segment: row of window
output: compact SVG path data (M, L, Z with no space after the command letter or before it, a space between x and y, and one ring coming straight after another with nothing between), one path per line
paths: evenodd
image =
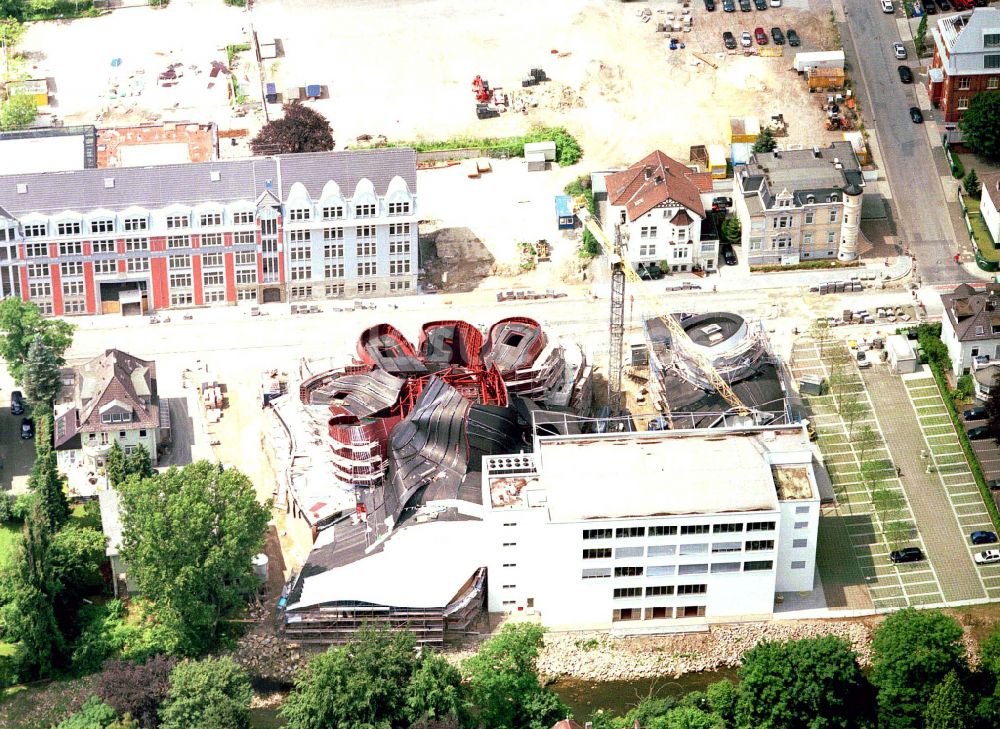
M583 569L581 575L581 579L594 579L614 577L651 577L664 576L735 572L744 571L764 571L773 569L773 560L749 560L742 562L729 562L708 564L654 565L646 567L636 566L589 568ZM805 561L800 562L792 562L792 569L805 568Z
M675 608L671 606L657 606L644 608L626 608L613 610L612 617L613 622L661 619L700 617L705 616L705 606L680 606Z
M290 281L305 281L314 279L311 265L297 265L290 268ZM389 276L407 275L411 273L411 263L409 259L389 260ZM369 277L379 275L377 261L359 261L356 265L357 277ZM323 279L337 278L343 278L345 274L345 263L328 263L324 265Z
M698 535L712 533L736 533L744 531L773 531L776 525L775 521L761 521L744 523L739 522L733 523L682 525L664 525L645 527L629 527L584 529L582 535L584 540L604 539L617 538L633 538L681 535ZM796 513L808 513L809 507L797 507Z
M287 213L289 222L302 222L312 220L314 211L311 207L289 207ZM345 218L346 207L342 205L328 205L320 208L320 220L336 220ZM377 213L377 203L368 202L354 205L354 218L376 217ZM396 202L389 202L386 207L388 215L408 215L411 211L411 203L407 201L400 201Z
M289 300L306 300L316 298L313 285L294 285L289 287ZM323 288L323 295L327 298L336 298L343 297L346 291L344 283L326 283ZM412 282L408 280L389 281L389 292L401 292L411 290ZM362 294L376 293L378 289L377 284L373 282L357 282L357 293ZM515 566L512 564L504 566Z
M675 590L677 595L707 594L707 584L690 584L672 585L665 585L641 587L633 587L613 588L613 599L625 599L646 597L675 595Z
M654 545L647 548L643 546L614 548L613 553L615 559L639 558L645 556L652 557L680 555L687 556L709 553L709 543L691 543L676 545ZM711 553L726 553L746 551L768 551L774 549L774 540L751 540L744 542L717 542L711 544ZM582 559L607 559L612 557L612 548L591 548L582 550ZM807 546L807 539L795 539L792 546L798 548Z

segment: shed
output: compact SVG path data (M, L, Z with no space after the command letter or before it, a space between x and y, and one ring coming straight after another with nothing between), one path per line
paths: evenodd
M793 65L794 69L800 73L805 71L810 68L839 68L843 69L845 64L845 56L843 50L829 51L801 52L795 54Z
M547 162L543 152L534 152L528 153L526 152L525 157L528 171L544 171L547 167Z
M524 146L524 150L526 159L529 154L542 153L544 161L556 161L556 143L553 141L543 141L545 142L527 143Z
M894 334L886 338L886 350L888 354L888 360L891 371L895 374L906 374L915 372L918 368L918 361L916 353L908 340L902 335Z
M566 195L557 195L555 198L555 208L559 230L572 229L575 224L575 218L572 208L572 200L570 196Z
M727 172L727 160L725 151L725 147L721 144L712 144L707 146L708 156L708 161L707 170L711 175L713 179L725 179Z
M845 84L845 74L844 69L833 67L811 67L806 71L808 87L812 89L842 88Z

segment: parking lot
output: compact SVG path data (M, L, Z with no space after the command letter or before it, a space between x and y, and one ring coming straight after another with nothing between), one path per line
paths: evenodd
M1000 479L1000 448L991 437L983 439L969 440L972 448L976 455L985 478L987 482ZM973 420L963 420L963 426L966 432L976 427L986 425L986 417ZM963 410L971 408L976 405L968 405Z
M860 376L855 369L845 390L861 396L862 412L850 427L838 413L831 395L805 397L809 417L818 434L818 444L836 496L836 505L825 512L821 524L817 558L829 607L886 608L935 604L946 601L933 560L895 565L889 562L889 552L904 546L916 546L928 552L900 478L891 475L886 477L883 487L900 496L902 505L892 519L905 525L910 537L901 543L890 542L886 529L872 505L870 492L863 482L860 456L853 436L866 424L876 432L877 442L865 459L892 459L874 407ZM829 376L828 366L821 360L817 343L801 337L794 347L792 370L796 379L806 374ZM827 347L844 345L829 342Z

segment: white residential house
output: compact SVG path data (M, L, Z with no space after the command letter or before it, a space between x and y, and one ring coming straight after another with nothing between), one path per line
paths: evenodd
M990 285L983 289L975 289L967 284L961 284L952 293L941 296L944 313L942 320L942 340L946 345L953 364L953 373L955 377L971 372L974 367L973 358L987 358L991 361L1000 359L1000 286Z
M980 211L987 228L995 244L1000 240L1000 191L1000 172L982 176L981 182L982 188L980 207Z

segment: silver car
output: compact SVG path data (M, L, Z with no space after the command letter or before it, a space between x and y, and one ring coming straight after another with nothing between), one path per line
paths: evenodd
M975 553L974 560L976 564L990 564L1000 562L1000 550L996 549L992 549Z
M907 59L907 53L906 49L903 44L899 42L896 42L892 44L893 51L896 59L903 60Z
M749 31L742 31L740 38L740 42L742 47L747 48L751 47L752 43L752 37Z

